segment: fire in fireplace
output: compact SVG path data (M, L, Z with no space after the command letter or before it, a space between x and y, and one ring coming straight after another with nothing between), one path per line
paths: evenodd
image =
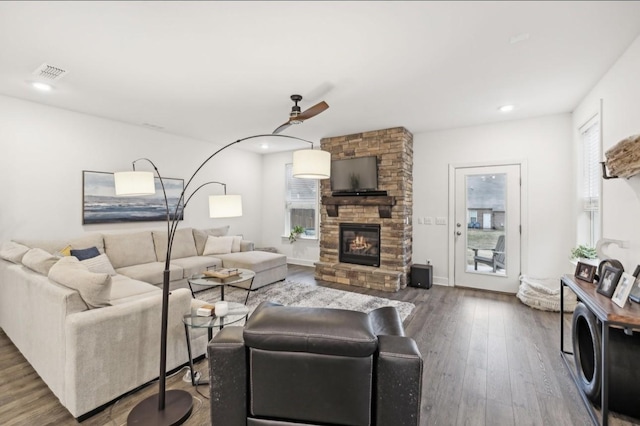
M339 261L343 263L348 263L371 266L380 266L380 224L364 224L342 223L339 226L340 232Z

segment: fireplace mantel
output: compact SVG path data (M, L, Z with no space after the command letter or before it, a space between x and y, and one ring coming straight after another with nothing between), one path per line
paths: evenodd
M339 206L344 205L378 206L379 216L381 218L391 218L391 209L396 203L395 197L391 196L382 196L356 195L352 196L322 196L322 204L326 206L328 217L338 217L338 212Z

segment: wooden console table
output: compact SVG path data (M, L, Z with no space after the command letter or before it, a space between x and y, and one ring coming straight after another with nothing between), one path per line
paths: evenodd
M595 284L580 280L572 275L566 275L561 278L560 305L560 342L561 356L575 383L594 424L608 426L609 403L608 399L609 375L609 329L612 327L640 329L640 306L629 301L625 308L621 308L613 303L608 297L597 293ZM601 400L601 424L591 402L582 390L577 373L571 368L567 356L575 354L564 349L564 324L563 320L564 304L563 286L569 287L576 294L578 299L591 311L602 324L601 341L601 388L600 392Z
M378 206L379 216L381 218L391 218L391 209L395 204L395 197L391 196L378 196L357 195L353 196L326 196L322 197L322 204L326 206L328 217L338 217L338 207L341 205L355 205Z

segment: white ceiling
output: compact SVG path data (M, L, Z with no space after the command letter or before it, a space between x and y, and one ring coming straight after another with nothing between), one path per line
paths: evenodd
M324 99L331 108L298 126L291 126L282 133L318 141L323 137L401 126L414 133L571 111L640 33L640 1L602 2L290 2L104 2L0 2L0 94L139 125L146 123L163 127L163 131L221 144L253 134L270 133L287 119L292 104L290 94L303 94L302 111ZM32 72L45 62L68 71L49 94L31 89ZM269 152L301 147L273 140ZM237 148L260 150L258 141L246 141ZM514 104L517 109L508 115L498 111L499 105Z

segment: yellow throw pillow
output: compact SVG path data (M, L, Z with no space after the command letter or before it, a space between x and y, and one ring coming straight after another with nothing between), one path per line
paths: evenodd
M58 253L62 256L71 256L71 249L72 249L71 245L67 245L66 247L60 250L59 251Z

